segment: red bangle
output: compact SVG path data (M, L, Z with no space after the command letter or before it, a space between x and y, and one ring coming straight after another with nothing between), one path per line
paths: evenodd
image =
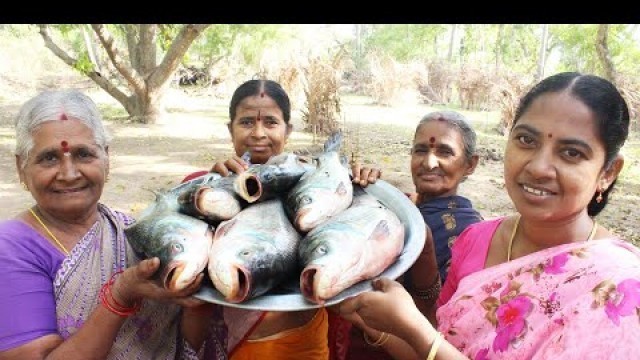
M137 301L133 306L129 307L125 306L121 304L114 298L112 294L111 287L114 284L116 276L122 273L122 270L114 273L111 277L101 288L99 295L99 299L103 306L111 312L120 316L125 317L135 314L141 307L143 301Z

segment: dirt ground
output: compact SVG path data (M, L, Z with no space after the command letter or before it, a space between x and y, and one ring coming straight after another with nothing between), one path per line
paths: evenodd
M153 200L154 196L150 190L168 189L180 182L183 177L191 172L208 168L217 160L227 158L231 153L230 139L225 125L228 117L227 99L218 99L204 92L195 93L172 89L168 98L168 114L161 122L151 125L130 124L120 119L105 119L114 138L110 147L111 175L102 199L104 203L135 216ZM435 109L422 105L410 104L392 107L373 106L367 98L347 96L342 98L344 126L347 132L347 152L357 148L361 161L365 164L377 164L383 171L382 178L403 191L414 191L409 168L409 152L414 129L421 116ZM504 188L501 157L504 139L495 134L479 137L478 149L483 158L475 173L461 186L460 193L470 198L476 207L486 218L511 213L513 209ZM0 219L7 219L31 205L33 201L29 194L19 186L13 153L14 140L13 119L21 103L31 95L17 96L0 97L0 213ZM634 243L640 244L640 224L637 208L640 202L638 185L620 182L606 210L598 217L598 221ZM299 110L292 113L294 129L286 150L317 149L324 139L316 139L310 134L299 131L302 127ZM101 107L112 108L118 106L107 95L84 82L83 87ZM468 113L477 130L484 131L488 126L489 113ZM77 86L49 83L38 88L56 85Z

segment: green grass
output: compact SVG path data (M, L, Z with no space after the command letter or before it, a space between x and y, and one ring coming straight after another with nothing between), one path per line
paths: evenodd
M117 122L122 122L129 118L128 114L120 104L98 104L98 107L104 119L105 119Z

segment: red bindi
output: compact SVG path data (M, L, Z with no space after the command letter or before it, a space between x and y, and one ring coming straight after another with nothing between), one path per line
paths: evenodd
M435 137L430 137L429 141L431 142L429 143L434 143L435 141Z
M60 120L68 120L68 119L65 113L62 113L60 117Z
M265 94L263 93L265 92L261 92L260 95L260 97L264 97Z
M257 116L256 121L260 121L261 120L260 115L260 111L259 111Z
M550 132L548 135L548 138L552 138L552 134Z
M62 150L65 156L69 156L69 150L70 150L68 146L68 142L64 140L61 143Z

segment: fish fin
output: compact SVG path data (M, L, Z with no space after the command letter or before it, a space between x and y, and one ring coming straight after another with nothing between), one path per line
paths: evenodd
M128 242L135 254L138 258L142 259L146 258L144 246L144 242L140 241L140 233L145 230L140 227L144 227L143 223L139 222L136 222L124 228L124 232L126 236Z
M370 238L377 242L378 241L386 241L390 235L390 231L388 223L386 220L380 220L372 232L370 236Z
M251 155L250 151L246 151L241 157L242 159L250 165L251 165Z
M351 165L348 158L345 154L341 154L340 157L340 161L341 165L349 169L349 173L351 174Z
M324 152L337 152L340 150L342 142L343 137L342 132L341 130L336 130L338 131L333 132L326 141L324 145Z

